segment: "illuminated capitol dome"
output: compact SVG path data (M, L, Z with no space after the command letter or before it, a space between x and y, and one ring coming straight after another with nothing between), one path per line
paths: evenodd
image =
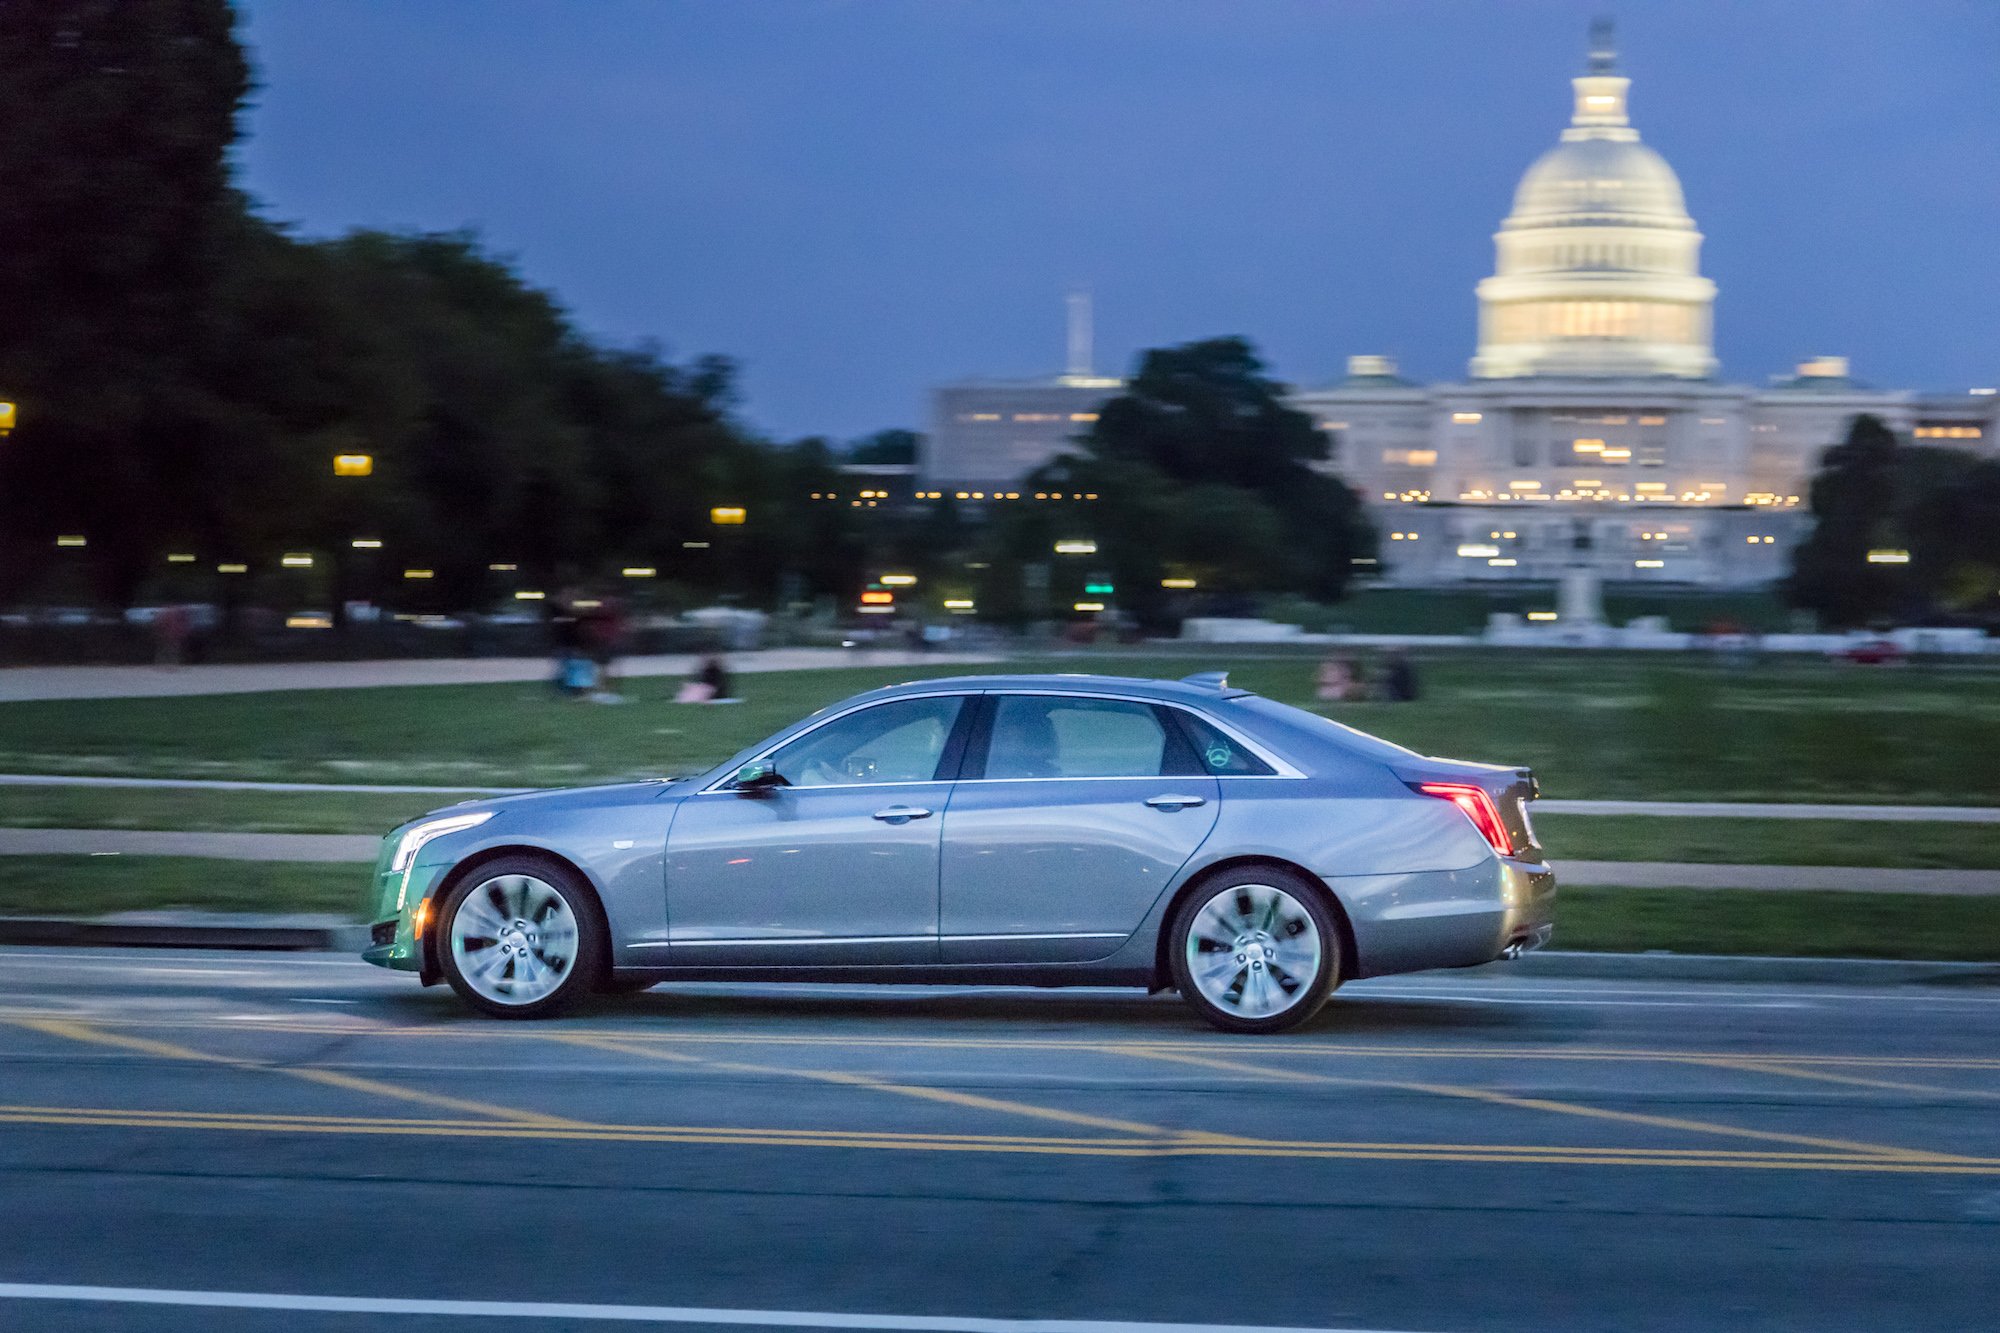
M1711 318L1716 286L1699 272L1702 236L1688 212L1677 173L1632 128L1608 24L1596 26L1561 139L1527 168L1496 237L1496 272L1477 284L1478 342L1467 380L1426 384L1404 377L1390 355L1350 355L1344 379L1291 395L1332 440L1330 467L1368 503L1380 535L1381 576L1403 585L1552 584L1584 564L1608 581L1711 587L1767 585L1786 574L1791 549L1811 527L1805 499L1821 454L1842 438L1856 413L1871 413L1918 444L1940 443L1992 454L2000 427L2000 386L1931 394L1873 388L1852 377L1845 357L1816 355L1760 387L1719 378ZM1005 496L1035 466L1058 454L1120 384L1091 376L1084 372L1019 386L973 381L938 388L919 483ZM1552 121L1561 94L1549 88Z
M1626 116L1629 80L1617 74L1608 24L1595 29L1588 71L1573 81L1576 110L1559 144L1530 166L1496 238L1497 272L1479 285L1480 344L1470 369L1475 377L1503 378L1536 375L1656 375L1703 379L1715 372L1710 315L1716 287L1699 273L1700 234L1687 212L1679 180L1662 157L1642 142Z

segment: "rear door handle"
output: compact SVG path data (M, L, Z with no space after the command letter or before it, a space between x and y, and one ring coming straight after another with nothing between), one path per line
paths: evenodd
M1189 807L1196 807L1205 804L1205 797L1190 795L1164 794L1145 799L1145 804L1152 808L1171 811Z
M873 816L874 819L894 824L902 824L911 820L928 818L932 813L931 809L907 806L892 806L876 812Z

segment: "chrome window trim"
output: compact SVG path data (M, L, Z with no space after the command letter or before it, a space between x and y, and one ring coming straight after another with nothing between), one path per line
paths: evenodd
M778 750L842 718L871 708L917 699L956 697L970 702L982 692L959 689L941 689L933 691L916 692L863 702L829 715L767 747L735 767L740 770L743 766L768 758ZM933 778L913 781L843 784L829 784L795 790L853 790L866 787L936 785L940 780ZM723 785L734 779L734 772L716 779L696 795L723 793L735 794L734 789Z
M1031 687L1003 688L983 690L988 695L1014 695L1093 698L1173 709L1196 717L1225 734L1274 770L1271 775L1203 773L1179 776L1237 780L1246 779L1269 780L1273 778L1302 779L1308 776L1294 765L1269 751L1264 745L1247 736L1238 728L1214 716L1175 700L1154 699L1099 690L1058 690ZM1114 780L1128 781L1153 775L1126 775L1114 778L1092 777L1062 777L1031 779L959 779L974 782L1001 781L1091 781Z
M1308 775L1225 721L1177 701L1153 699L1101 690L1006 687L976 690L946 689L917 692L860 703L832 714L754 754L745 764L761 761L784 747L839 719L865 709L912 699L955 697L970 701L981 696L1013 695L1091 698L1174 709L1191 714L1224 733L1274 770L1272 775L1242 774L1190 774L1181 777L1208 777L1219 781L1242 780L1305 779ZM1132 775L1111 777L989 778L942 780L948 783L1130 781L1163 775ZM844 791L896 786L937 785L941 780L934 778L924 780L833 785L792 789L802 791ZM733 773L718 778L694 795L737 794L727 784L733 777Z

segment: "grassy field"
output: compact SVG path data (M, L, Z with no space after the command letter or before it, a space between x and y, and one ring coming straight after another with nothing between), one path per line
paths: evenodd
M1620 952L1654 950L1834 957L1891 957L2000 962L2000 899L1836 893L1566 888L1561 891L1556 942L1560 948ZM71 917L173 907L225 911L354 913L369 880L366 866L218 861L185 858L42 856L0 858L0 914L60 913Z
M1743 671L1691 656L1466 650L1421 657L1424 697L1414 704L1334 704L1329 714L1422 752L1533 765L1550 797L1829 801L2000 805L2000 671L1990 667L1867 669L1809 660L1770 661ZM961 668L857 668L742 676L743 706L673 706L671 680L634 680L627 707L560 702L536 685L453 686L0 704L0 771L478 785L547 785L697 771L807 711L882 682L961 671ZM1316 656L1214 651L1199 655L1093 653L1013 665L1016 670L1052 669L1175 677L1197 669L1229 667L1234 681L1279 699L1311 706Z
M0 827L134 829L287 833L382 833L415 816L468 797L473 793L406 794L245 792L224 790L78 787L0 787Z
M2000 826L1975 824L1860 822L1731 818L1675 818L1644 816L1535 815L1536 832L1553 860L1663 861L1758 865L1857 866L1904 869L2000 869Z
M370 867L356 864L269 863L177 857L59 856L0 857L0 915L58 915L81 918L123 911L183 908L236 912L357 914L369 887Z
M1536 818L1537 831L1553 858L1901 868L2000 869L2000 826L1761 819L1541 815ZM0 827L154 829L297 833L380 833L414 816L473 794L444 792L436 794L290 793L134 788L0 787Z

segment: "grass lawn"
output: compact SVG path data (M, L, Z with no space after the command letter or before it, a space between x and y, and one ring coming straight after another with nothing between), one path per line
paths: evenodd
M124 911L169 908L194 908L214 911L357 914L370 886L370 866L292 862L272 863L168 857L88 856L0 856L0 914L86 917Z
M1559 895L1554 948L1614 952L1664 950L1672 952L1817 957L1864 957L2000 962L2000 897L1955 897L1916 895L1671 889L1561 888Z
M474 793L400 794L330 793L324 794L188 789L81 787L6 787L0 787L0 827L134 829L292 833L383 833L410 818L469 797Z
M1679 818L1644 816L1537 815L1533 818L1537 834L1552 860L1652 861L1927 869L2000 869L2000 825L1864 822L1735 818Z
M1556 941L1559 948L1583 950L1918 958L2000 962L2000 899L1882 894L1565 888L1560 893ZM40 856L0 858L0 914L87 916L123 911L179 907L226 911L355 913L369 881L367 866L205 860L192 858Z
M1544 815L1536 817L1537 832L1555 859L1661 861L1908 868L2000 869L2000 826L1723 818ZM290 793L134 788L0 787L0 826L310 833L381 833L403 821L473 793L406 794Z
M1989 666L1855 668L1813 660L1772 661L1740 671L1695 656L1468 650L1431 653L1419 659L1425 697L1413 704L1343 704L1326 710L1344 721L1426 753L1533 765L1548 797L2000 804L2000 672ZM32 702L0 704L0 771L481 785L547 785L696 771L812 709L883 682L963 671L944 665L928 668L860 667L742 676L743 706L672 706L672 680L629 681L630 705L611 707L558 701L537 685L443 686L167 698ZM1195 654L1093 652L1013 664L1016 670L1051 669L1176 677L1198 669L1229 667L1235 682L1282 700L1310 705L1317 655L1212 650Z

